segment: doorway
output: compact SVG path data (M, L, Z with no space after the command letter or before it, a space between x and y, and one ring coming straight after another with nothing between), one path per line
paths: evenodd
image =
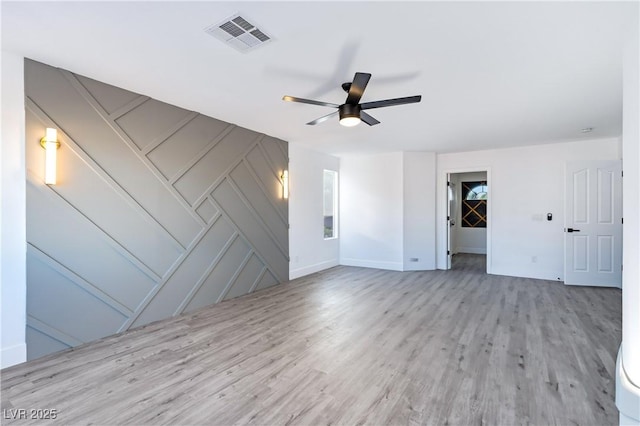
M480 267L488 273L490 269L490 215L489 170L476 170L447 172L447 184L446 243L447 269L459 269L467 266L471 263Z

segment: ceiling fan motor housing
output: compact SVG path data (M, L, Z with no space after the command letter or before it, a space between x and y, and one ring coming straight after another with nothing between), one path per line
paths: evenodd
M361 108L359 104L355 105L349 104L344 104L339 107L339 116L341 121L343 118L352 117L360 119L360 114Z

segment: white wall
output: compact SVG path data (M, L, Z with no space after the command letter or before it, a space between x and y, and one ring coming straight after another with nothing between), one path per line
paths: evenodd
M397 270L430 270L435 268L435 154L427 152L404 152L341 157L340 203L341 221L340 263L345 265Z
M488 269L492 274L564 280L564 235L563 231L564 213L564 169L566 161L575 161L595 159L620 159L620 144L618 139L605 139L461 153L439 154L437 158L438 175L437 194L437 266L442 269L446 268L446 172L490 169L490 225L488 238L491 261ZM553 219L550 223L546 219L546 213L553 213Z
M289 143L289 174L290 178L289 219L290 226L289 235L290 270L288 276L292 279L338 265L339 259L339 251L340 227L338 227L338 238L324 240L323 213L323 170L330 170L339 171L339 162L338 158L303 148L294 143Z
M623 166L624 173L623 192L623 215L624 219L623 238L623 259L622 314L622 342L618 360L616 383L616 403L620 411L620 424L640 424L640 212L640 95L639 36L640 8L636 3L636 13L632 20L633 24L627 36L625 51L623 73Z
M25 190L26 182L25 149L24 78L23 68L24 60L22 56L2 51L1 56L1 86L2 124L0 147L1 158L0 165L1 186L0 191L0 287L1 321L1 347L0 364L2 368L26 361L26 345L25 340L26 318L26 201Z
M462 203L465 194L461 194L463 182L486 181L487 177L487 172L471 172L467 173L461 173L452 175L455 179L457 193L456 198L457 202L455 216L455 225L451 228L453 253L463 253L486 254L487 240L487 228L471 228L462 226ZM492 189L488 188L490 193ZM489 203L491 199L489 194Z
M385 153L340 157L340 263L345 265L397 270L403 270L403 153Z
M431 270L435 269L436 254L435 249L435 202L436 154L429 152L403 152L403 270Z

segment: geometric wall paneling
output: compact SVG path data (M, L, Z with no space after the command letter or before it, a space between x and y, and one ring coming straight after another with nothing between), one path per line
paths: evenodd
M268 194L275 193L281 193L282 189L281 179L280 175L282 171L288 168L286 162L283 162L274 164L269 161L263 142L251 150L246 157L247 162L256 177L256 181L261 185ZM288 208L286 200L282 198L277 198L275 204L278 211L285 223L287 222ZM274 171L279 172L274 174Z
M126 314L105 301L96 291L87 291L89 286L77 279L72 273L61 266L44 260L46 256L40 253L29 255L29 272L32 276L31 286L27 290L28 298L32 308L30 316L67 335L80 342L85 342L111 334L120 328L127 318ZM61 311L55 300L63 301L65 309Z
M118 304L133 312L155 286L160 278L142 264L134 261L135 256L107 234L101 231L90 221L77 210L70 209L63 200L50 194L36 194L43 190L29 179L26 186L28 203L27 218L28 259L34 252L31 248L46 254L51 263L57 263L72 271L79 278L110 298ZM51 218L55 218L55 226L51 226ZM86 250L87 246L92 248L89 255Z
M218 211L215 206L209 198L205 198L195 210L198 215L205 223L209 223L216 215Z
M247 151L262 135L242 128L235 127L205 153L176 180L174 186L191 207L202 197L206 195L210 188L227 174L235 163L244 157Z
M200 153L209 146L216 142L218 137L222 136L233 128L233 126L221 121L201 115L199 115L178 130L168 138L152 149L147 156L163 175L168 180L175 180L175 177L182 168L193 160L201 157Z
M37 62L25 60L26 127L27 145L27 342L29 359L275 285L288 279L288 206L282 195L280 175L288 166L288 145L284 141ZM38 142L46 127L57 127L61 147L58 153L58 186L43 185L44 152Z
M172 316L179 312L178 308L189 294L192 289L197 286L200 281L206 278L207 272L215 265L235 238L235 230L224 218L219 217L197 243L189 251L189 255L177 262L177 268L169 273L167 278L152 296L147 305L143 307L133 325L140 325Z
M144 150L148 146L158 139L158 137L170 131L174 125L186 119L191 113L183 109L161 102L150 99L114 120L118 127L124 131L130 139L140 150Z
M141 97L141 95L119 88L82 76L76 75L77 79L85 88L97 101L107 114L112 114L121 108L132 103ZM146 100L149 97L142 97Z
M277 278L276 278L268 271L266 271L266 272L260 279L255 289L256 290L261 290L275 285L279 283Z
M286 166L288 159L286 143L278 139L269 136L265 136L263 143L263 147L265 151L268 155L268 159L276 166Z
M62 132L68 135L78 148L94 161L97 166L138 205L148 212L151 218L161 226L184 247L192 240L200 228L195 217L168 191L162 181L158 180L150 168L145 165L112 125L107 115L98 113L99 103L91 104L88 93L78 93L85 88L78 83L72 84L74 77L71 73L65 73L42 64L29 61L25 69L25 88L27 97L52 120Z
M212 304L209 301L219 302L227 287L231 286L241 271L244 264L248 261L251 250L249 246L241 237L237 235L222 256L215 264L194 293L190 297L184 308L185 312L189 312L194 310Z
M261 258L271 270L280 282L286 281L288 272L288 247L283 247L271 237L271 233L265 228L261 219L251 211L251 206L229 180L225 178L211 194L216 203L220 208L235 225L249 243L254 248Z
M262 262L252 253L240 272L237 278L228 289L224 295L224 300L226 300L240 296L248 293L257 286L259 281L266 270Z
M98 172L99 166L91 166L88 158L84 161L79 155L82 150L74 148L69 138L59 138L64 144L58 157L58 168L65 178L57 185L50 188L71 206L71 214L76 211L90 221L96 229L105 233L122 246L139 262L152 271L153 275L161 277L173 263L183 250L182 246L161 226L142 208L130 200L130 196L113 182L109 182L108 175L102 175ZM31 101L27 100L28 113L34 111ZM154 241L155 250L149 250L148 241ZM45 239L47 235L45 231L39 236ZM36 114L27 114L28 120ZM45 127L35 122L37 128ZM35 213L42 215L42 210ZM30 200L26 201L28 208ZM64 132L58 131L59 136Z
M36 359L48 354L66 349L77 345L73 344L66 344L55 338L49 333L41 331L37 328L34 327L30 317L27 317L26 332L26 341L28 342L27 349L27 360Z
M243 194L249 205L248 207L252 212L256 218L264 224L263 228L271 234L273 240L277 241L282 251L284 251L287 244L287 224L286 219L281 216L277 208L271 201L258 181L244 162L240 162L230 173L230 177L237 188Z

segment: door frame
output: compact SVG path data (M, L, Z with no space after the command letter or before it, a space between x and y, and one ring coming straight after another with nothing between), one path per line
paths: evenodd
M476 172L486 172L487 176L487 185L489 193L489 198L487 204L487 224L486 271L488 274L492 273L492 231L493 227L492 210L494 195L494 189L492 183L491 167L487 166L479 166L477 167L455 168L440 170L437 181L437 210L436 214L437 220L437 269L445 270L450 269L447 252L449 249L448 245L449 233L447 215L449 201L447 185L448 177L452 174Z

